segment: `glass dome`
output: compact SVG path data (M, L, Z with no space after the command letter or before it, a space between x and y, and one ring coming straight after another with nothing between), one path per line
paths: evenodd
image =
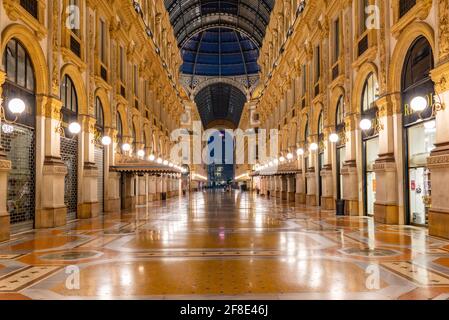
M228 28L218 27L199 32L188 40L182 49L182 54L184 62L181 71L185 74L203 76L235 76L255 74L258 73L259 69L257 62L259 51L257 46L253 41L243 34L238 31Z

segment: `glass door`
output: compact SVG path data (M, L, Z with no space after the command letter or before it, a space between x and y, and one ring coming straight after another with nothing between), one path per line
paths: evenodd
M365 211L366 215L370 216L374 216L374 207L376 199L376 175L374 171L374 164L378 157L379 149L379 138L377 137L372 139L364 141L365 153L365 162L364 166L365 170L365 207L366 207Z
M427 167L427 159L430 155L430 153L434 147L436 130L434 120L430 120L407 128L408 156L408 183L410 223L418 225L428 225L428 216L429 202L431 194L431 181L430 172Z

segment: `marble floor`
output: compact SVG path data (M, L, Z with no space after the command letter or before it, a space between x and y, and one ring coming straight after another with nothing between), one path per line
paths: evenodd
M174 198L164 202L154 202L133 212L109 215L89 220L79 220L61 228L33 231L16 235L8 242L0 243L0 299L440 299L449 299L449 241L428 236L427 229L408 226L390 226L374 224L372 219L365 217L336 217L334 213L269 199L248 193L215 191L195 193L183 198Z

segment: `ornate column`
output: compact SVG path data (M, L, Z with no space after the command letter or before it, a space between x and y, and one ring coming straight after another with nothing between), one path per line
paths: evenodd
M260 191L259 195L264 196L266 195L266 184L265 186L266 180L264 176L260 176Z
M288 202L295 202L295 194L296 183L295 176L293 175L288 175L287 180L287 198Z
M42 189L41 193L36 194L38 204L36 208L35 225L35 229L46 228L52 228L62 226L66 224L67 216L67 208L64 202L65 177L67 174L67 169L60 155L60 133L59 129L62 104L60 100L50 97L38 96L37 101L37 114L36 119L37 125L37 129L44 133L43 137L36 144L37 148L44 148L44 157L43 162L37 162L36 167L36 175L42 172L41 182Z
M376 222L387 224L399 224L398 195L398 190L397 167L395 159L394 131L395 131L394 118L394 110L401 110L401 98L399 93L395 93L384 96L377 100L377 104L379 109L379 120L381 129L379 131L379 156L374 165L374 171L376 175L376 198L374 210L374 217Z
M428 159L428 167L431 172L432 193L431 196L431 207L429 211L429 234L435 236L449 238L449 199L447 189L449 178L449 128L447 124L449 123L449 59L446 59L444 63L435 68L431 73L432 78L435 83L436 99L440 105L436 106L436 139L435 148ZM449 55L449 44L446 37L444 44L447 51L447 55Z
M156 195L155 200L160 200L162 199L163 185L163 180L162 176L157 176L156 179Z
M8 173L11 169L11 161L7 160L6 155L3 150L1 143L1 127L0 130L0 242L4 241L9 240L10 236L10 218L9 213L7 209L8 179ZM3 94L2 86L5 82L6 76L5 72L0 70L0 108L2 105L2 92Z
M152 175L149 177L148 194L148 201L151 202L155 200L156 200L156 186L157 182L156 181L156 177Z
M342 178L344 187L342 197L346 203L345 210L347 215L359 215L359 187L356 157L357 136L359 132L357 129L358 121L358 114L353 114L345 117L346 137L346 160L341 171Z
M322 209L327 210L335 210L335 200L336 196L334 196L334 178L332 164L332 160L334 152L335 145L329 141L329 136L332 131L330 127L326 127L324 131L323 145L324 151L324 161L323 168L320 173L320 178L322 182L322 188L321 205Z
M81 195L81 203L78 209L78 218L83 219L89 219L98 216L99 212L98 196L97 192L98 188L98 175L99 177L98 169L95 163L94 144L94 130L96 119L87 115L80 115L79 118L82 125L82 136L84 161Z
M106 153L104 165L109 170L106 170L105 180L105 193L106 197L104 203L104 212L120 212L121 207L120 198L120 178L121 174L119 172L111 171L110 167L114 165L114 157L117 144L117 130L110 128L105 128L105 135L111 137L113 142L110 146L105 146Z
M302 155L297 155L297 167L299 171L296 175L296 187L295 202L298 204L305 204L306 202L306 197L305 182L304 175L305 171L304 158Z
M282 177L280 176L275 176L275 193L277 198L282 198Z
M280 178L281 188L281 199L284 200L288 200L288 185L287 176L283 175L278 178Z
M306 170L307 187L306 194L306 206L318 206L317 199L317 170L318 172L317 165L317 154L318 150L316 151L312 151L308 150L309 158L308 164L305 164ZM314 138L310 138L309 145L314 142L316 142L316 137L312 137Z
M162 200L166 200L167 198L167 192L168 188L167 187L168 183L168 179L167 175L163 175L161 181L161 192Z
M147 204L147 185L146 187L147 180L147 176L146 174L142 176L138 176L138 180L137 191L138 192L137 199L137 205L138 205L142 206Z

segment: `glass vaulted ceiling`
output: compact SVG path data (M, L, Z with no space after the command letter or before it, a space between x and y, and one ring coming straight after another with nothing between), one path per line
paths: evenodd
M183 47L186 41L199 32L210 28L219 26L228 27L235 29L245 34L250 38L260 47L264 39L266 27L269 22L271 11L274 5L274 0L165 0L165 5L170 15L171 21L180 47Z
M202 31L191 38L182 49L182 53L184 61L182 68L183 74L206 76L233 76L254 74L258 73L259 69L257 62L258 56L258 47L249 39L238 31L231 29L218 27Z
M193 79L197 76L211 78L247 76L257 74L259 70L257 63L260 48L262 44L275 0L164 0L165 5L170 15L170 19L183 57L184 62L181 70L183 74L191 76L191 84L198 82ZM204 127L214 120L230 120L237 126L240 119L242 109L245 102L243 93L234 87L220 83L202 90L195 99L202 119ZM215 97L222 97L221 101Z

